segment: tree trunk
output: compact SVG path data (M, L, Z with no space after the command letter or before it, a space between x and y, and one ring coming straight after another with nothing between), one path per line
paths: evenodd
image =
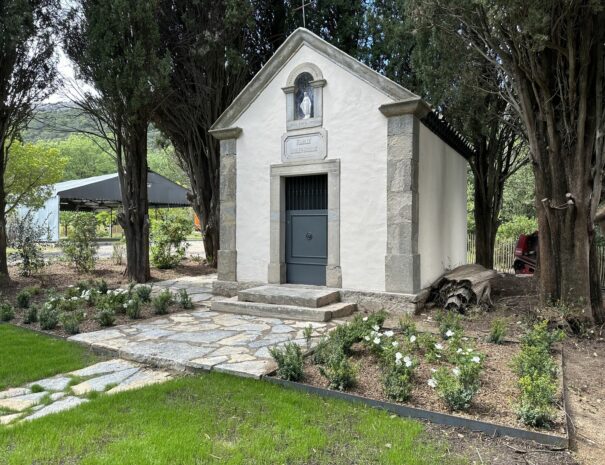
M5 164L6 156L3 138L0 142L0 284L5 285L11 282L8 270L7 255L7 242L6 207L6 197L4 181L4 174L6 166Z
M484 181L475 177L474 209L475 229L476 233L475 238L476 256L475 263L483 266L489 269L493 269L494 263L494 255L496 235L498 227L499 208L496 212L492 207L492 202L481 194L480 184Z
M149 228L147 179L148 175L147 156L147 123L141 123L130 128L130 133L125 140L128 144L123 146L124 157L118 152L118 165L122 194L123 211L118 214L118 221L123 228L126 241L127 264L125 274L130 280L142 283L147 282L150 278L149 251Z

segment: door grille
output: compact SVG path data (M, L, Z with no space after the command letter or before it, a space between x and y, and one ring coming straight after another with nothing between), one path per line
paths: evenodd
M323 210L327 209L327 175L312 175L308 176L290 177L286 178L286 210Z

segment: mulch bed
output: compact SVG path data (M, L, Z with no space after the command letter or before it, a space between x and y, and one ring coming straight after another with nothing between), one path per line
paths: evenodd
M5 298L15 305L15 297L23 289L30 286L37 286L42 290L38 295L32 296L32 303L43 304L47 299L46 291L52 289L61 292L80 281L97 280L104 279L110 289L127 288L129 283L128 279L124 275L124 265L115 265L111 260L98 260L96 268L92 273L80 273L63 261L54 261L42 269L40 273L31 277L24 277L20 276L16 267L9 267L11 282L9 286L0 288L0 293ZM185 260L174 269L162 270L152 267L151 272L152 278L149 283L173 279L181 277L203 275L216 272L216 270L199 261ZM15 306L15 318L10 323L23 327L63 337L71 336L60 326L52 330L41 330L39 323L28 324L22 323L27 310L18 308ZM95 307L89 307L85 309L86 317L80 325L80 333L95 331L104 328L95 320ZM139 321L157 316L153 311L151 304L143 304L141 308L140 319L134 320L123 314L116 314L115 325L117 325ZM174 304L169 307L169 313L183 311L178 305Z
M481 386L468 411L451 412L438 396L436 391L428 386L427 382L432 376L431 368L449 365L430 363L416 353L416 356L420 362L414 373L416 381L410 399L404 405L444 413L448 413L467 418L489 422L501 425L532 430L516 418L514 403L518 395L516 383L517 379L510 366L511 359L519 352L518 344L511 343L500 345L492 344L477 340L476 349L485 355L484 369L481 374ZM355 344L352 349L351 361L357 366L356 384L346 392L372 399L396 403L384 394L381 380L382 374L377 357L365 349L362 344ZM305 361L303 383L327 389L330 383L320 374L319 367L308 357ZM565 417L562 409L552 430L532 429L552 434L565 435ZM555 356L560 362L560 353Z

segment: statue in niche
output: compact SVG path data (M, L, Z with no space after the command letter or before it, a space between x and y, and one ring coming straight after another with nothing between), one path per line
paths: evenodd
M314 105L313 100L314 96L313 89L311 82L313 78L310 73L304 72L295 79L295 86L294 99L295 97L294 116L295 119L308 119L314 117Z
M303 113L303 119L308 119L311 117L312 103L310 98L309 97L307 92L304 92L304 96L302 101L300 105L300 108Z

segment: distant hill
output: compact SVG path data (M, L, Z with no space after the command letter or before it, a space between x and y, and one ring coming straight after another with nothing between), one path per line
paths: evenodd
M68 102L59 102L61 103L45 104L40 106L37 111L34 118L30 123L27 129L23 134L23 138L27 142L62 140L67 138L72 134L82 131L95 132L95 125L92 119L70 103ZM160 135L159 131L151 125L148 134L148 146L150 149L155 148L157 139Z
M115 172L115 161L108 154L104 152L89 138L82 135L82 131L95 132L96 127L92 119L69 103L55 103L40 106L26 131L22 135L25 142L42 144L57 148L68 161L65 171L64 179L77 179ZM175 161L171 150L164 150L158 147L157 142L161 133L151 125L148 132L148 160L149 168L185 187L189 186L188 178Z

